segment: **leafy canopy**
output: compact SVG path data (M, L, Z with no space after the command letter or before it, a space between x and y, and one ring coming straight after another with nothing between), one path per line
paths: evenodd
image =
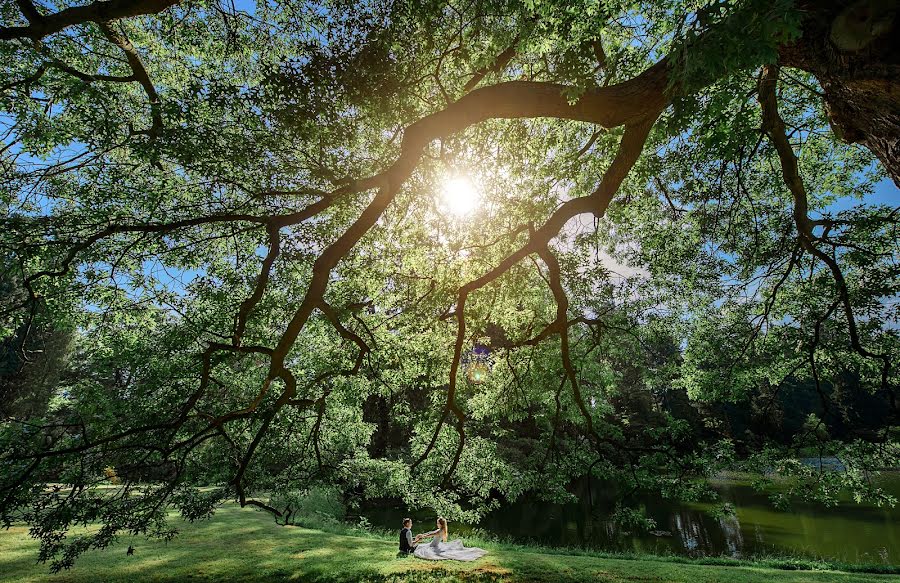
M389 495L472 521L500 503L528 493L560 500L572 479L591 473L615 485L623 500L618 517L641 523L627 501L640 488L686 498L712 496L703 479L723 469L740 468L790 476L789 493L833 502L840 486L882 503L892 503L869 479L876 469L897 463L897 210L869 202L885 171L869 151L834 136L815 73L784 61L782 48L805 35L804 13L791 2L600 1L330 2L25 1L0 7L2 166L3 420L0 424L0 510L6 524L27 519L55 570L126 532L174 537L164 511L172 503L190 520L205 518L228 496L288 520L293 491L338 485L350 503ZM442 197L449 181L463 177L480 196L471 214L455 214ZM838 455L848 471L825 473L796 461L807 455ZM480 384L466 375L475 346L489 349L489 374ZM73 525L100 522L90 534L66 535ZM112 471L119 487L103 491Z

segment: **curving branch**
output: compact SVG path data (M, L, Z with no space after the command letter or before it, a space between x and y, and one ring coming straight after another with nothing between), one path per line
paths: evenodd
M331 206L338 197L344 194L355 192L352 188L342 189L331 196L321 199L298 211L282 215L265 216L242 213L225 213L161 223L112 224L89 236L85 239L72 245L58 267L54 269L42 270L26 277L25 284L30 284L44 277L53 277L65 275L78 255L100 241L117 234L128 233L167 233L179 229L217 223L232 223L243 222L254 223L265 226L270 230L277 229L300 223L319 214Z
M58 59L54 58L49 58L40 65L35 73L25 78L0 86L0 92L4 92L15 87L22 85L28 86L40 80L49 69L56 69L72 76L88 84L100 81L107 82L125 83L135 81L134 75L128 76L118 76L99 74L89 74L77 69Z
M571 388L573 398L585 423L588 438L592 438L599 452L601 445L606 445L615 451L625 453L633 464L633 452L656 453L661 453L667 450L651 446L632 445L625 442L602 436L595 429L592 416L582 394L576 369L571 357L571 349L569 339L569 326L567 321L568 305L568 298L562 283L560 265L556 256L547 245L537 250L538 254L547 267L549 274L548 283L557 305L557 312L555 320L551 325L560 338L560 351L561 359L565 373L561 387L568 381Z
M348 375L356 374L361 368L363 361L371 350L363 338L356 333L344 326L341 322L336 311L328 303L323 300L318 307L331 323L341 337L352 342L358 346L358 352L353 367L341 373Z
M560 348L561 358L568 382L572 390L573 397L584 419L588 432L598 443L602 440L596 432L593 426L593 419L585 403L579 387L577 373L571 359L567 321L568 305L568 298L562 285L561 280L560 266L557 257L550 250L546 245L536 251L547 267L549 274L549 284L557 306L556 320L551 325L560 338Z
M468 81L463 88L463 92L467 93L476 87L488 74L502 72L517 53L517 46L521 37L518 34L510 43L510 45L502 52L489 64L477 70Z
M107 0L80 7L72 7L50 15L41 15L36 6L29 0L17 0L23 15L29 22L29 26L0 28L0 40L9 40L19 38L29 38L36 42L45 36L55 33L69 26L94 22L106 38L122 50L133 73L129 76L93 75L82 72L57 59L51 59L49 64L88 83L96 81L127 82L137 81L141 85L148 97L152 122L150 129L134 131L135 134L145 134L155 138L162 130L163 124L159 95L135 47L124 34L113 29L111 22L124 17L158 13L181 0Z
M778 65L768 65L763 68L759 84L759 100L762 110L763 125L779 156L783 179L794 199L793 216L798 233L798 241L802 248L824 263L831 272L844 313L848 328L851 348L863 357L881 361L881 387L888 394L893 412L899 411L894 392L890 387L889 378L892 366L891 354L873 352L862 345L845 277L836 259L819 249L813 231L814 222L808 216L808 199L804 183L799 172L798 161L788 139L784 122L779 113L776 93L779 71Z
M90 74L79 70L56 58L49 58L46 66L50 68L54 68L73 76L87 84L90 84L99 81L105 82L124 83L132 82L137 80L134 74L127 76L120 76L100 74Z
M254 505L281 516L280 512L267 505L247 498L243 483L243 478L259 444L267 432L272 420L284 406L289 405L300 408L316 408L316 419L310 435L318 467L323 468L321 453L319 446L319 434L325 412L328 389L316 400L294 398L297 392L294 377L286 368L278 375L285 380L286 388L273 405L264 415L260 426L239 464L231 483L235 486L241 506ZM311 381L307 387L319 386L327 380L339 376L348 376L358 374L366 355L370 352L370 348L360 336L347 328L341 323L336 311L327 302L321 301L317 307L332 324L341 337L354 343L359 348L354 364L351 368L325 372ZM251 416L267 393L275 377L269 376L264 383L263 388L248 408L230 413L216 420L204 431L235 418ZM234 348L223 344L221 349L228 350ZM267 350L266 355L273 356L274 351Z
M281 512L274 508L262 502L247 498L243 483L243 479L247 469L259 444L267 432L268 428L278 411L279 410L273 407L264 417L261 425L254 436L247 450L242 458L234 477L231 482L237 492L239 504L243 507L249 505L257 506L272 513L277 517L281 517Z
M267 227L271 244L252 295L240 307L237 319L242 333L251 312L264 293L272 264L277 256L277 229L303 221L325 210L343 195L378 189L358 218L335 240L323 250L314 262L311 279L303 298L274 348L239 347L240 336L231 344L209 344L203 356L200 386L184 406L178 418L158 427L177 431L208 387L213 356L217 351L256 350L270 357L269 371L260 391L248 407L215 420L195 437L217 429L228 420L254 415L274 380L281 379L285 386L266 413L232 480L242 505L257 504L245 496L243 478L257 448L278 412L286 405L308 407L317 406L319 423L324 411L324 396L314 401L297 398L297 382L285 359L314 311L320 308L341 336L357 344L360 350L353 369L327 373L325 377L358 372L368 348L363 339L342 325L324 299L332 271L375 224L413 172L428 143L489 119L543 117L579 120L609 127L626 126L618 152L594 194L567 202L557 209L542 227L533 232L527 244L502 261L495 269L461 288L457 316L459 322L452 378L457 376L465 331L465 301L468 295L502 275L524 257L538 250L559 233L568 220L583 212L601 216L641 152L652 125L669 100L666 93L667 65L663 60L635 78L614 86L589 90L573 103L566 96L566 86L548 83L510 82L473 91L449 106L410 125L404 133L399 158L383 172L358 181L345 181L340 187L298 212L266 218L247 214L226 214L158 224L110 225L71 247L57 268L32 274L25 279L34 300L31 284L42 277L64 275L80 253L105 237L127 232L158 233L209 223L246 221ZM436 435L450 412L455 416L460 442L445 481L453 473L465 443L464 416L451 389ZM137 428L107 438L106 443L152 428ZM191 438L176 445L195 444L197 439Z
M121 33L113 29L109 21L104 20L96 22L104 36L123 51L127 61L133 73L132 78L142 86L149 100L151 111L152 126L147 130L141 130L133 133L144 133L152 137L157 136L163 127L160 98L137 51L128 38Z
M26 38L36 41L44 37L61 31L69 27L89 23L102 23L142 15L157 14L180 2L182 0L100 0L87 5L70 7L55 13L44 15L40 14L35 5L29 0L17 0L23 15L30 24L26 26L0 27L0 40L8 40L20 38Z
M264 259L252 294L240 306L236 318L235 328L232 341L235 346L239 346L246 328L247 321L253 310L262 298L268 283L273 265L280 252L280 232L277 226L270 223L267 227L269 238L269 249Z

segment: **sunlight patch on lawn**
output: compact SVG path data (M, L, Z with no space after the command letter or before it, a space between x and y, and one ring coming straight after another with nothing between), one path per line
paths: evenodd
M320 557L330 557L336 555L336 549L322 547L317 549L310 549L305 552L306 556L311 558Z
M116 571L121 574L130 573L139 574L154 570L160 570L177 561L177 557L163 556L157 556L152 558L142 558L138 561L126 563L121 563L116 567Z

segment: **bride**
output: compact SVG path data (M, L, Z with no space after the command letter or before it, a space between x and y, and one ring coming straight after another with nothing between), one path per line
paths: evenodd
M468 548L464 547L462 541L458 539L447 543L448 532L446 519L439 517L437 521L437 529L417 536L417 541L422 538L433 537L430 544L417 546L414 552L415 556L423 559L434 560L442 560L449 559L463 561L473 561L485 555L488 551L473 547Z

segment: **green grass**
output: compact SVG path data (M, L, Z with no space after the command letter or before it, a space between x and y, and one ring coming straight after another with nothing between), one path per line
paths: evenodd
M898 578L886 575L829 571L787 571L753 563L730 561L733 565L709 564L648 557L626 559L587 553L571 554L564 551L485 543L490 554L475 563L444 562L434 563L410 557L397 557L395 541L376 535L353 535L296 527L279 527L266 514L229 504L219 510L212 520L183 525L181 535L170 543L124 538L107 551L86 553L72 570L49 576L47 565L35 564L37 542L28 537L26 526L0 531L0 581L98 582L191 581L315 581L324 583L366 581L431 581L616 582L637 581L697 583L882 582ZM136 547L133 557L125 554L129 543Z

